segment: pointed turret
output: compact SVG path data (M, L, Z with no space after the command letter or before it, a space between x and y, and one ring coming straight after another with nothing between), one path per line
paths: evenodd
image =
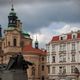
M8 27L16 27L17 25L17 21L18 17L16 16L16 12L14 10L13 3L12 6L10 14L9 12L8 21Z
M37 41L37 37L36 35L35 47L37 50L39 48L38 39Z
M2 38L2 29L0 24L0 38Z

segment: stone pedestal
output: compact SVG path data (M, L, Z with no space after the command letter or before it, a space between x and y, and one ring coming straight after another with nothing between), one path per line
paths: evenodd
M9 71L3 71L2 78L2 80L28 80L27 77L27 73L25 71L21 70L11 70Z

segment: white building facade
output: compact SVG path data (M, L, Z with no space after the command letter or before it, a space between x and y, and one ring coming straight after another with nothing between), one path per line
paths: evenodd
M48 51L47 56L47 60L48 72L48 76L49 80L80 80L80 31L76 31L78 32L73 32L65 34L64 34L57 36L53 36L52 40L47 44L46 43L47 53Z

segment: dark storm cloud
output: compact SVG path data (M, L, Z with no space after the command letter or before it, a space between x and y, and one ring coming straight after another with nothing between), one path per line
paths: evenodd
M34 32L45 26L48 26L50 23L55 22L59 22L74 23L80 23L80 0L15 0L13 1L15 5L16 11L21 20L22 20L24 28L25 29L29 31ZM8 11L10 7L9 8L10 2L10 0L0 0L0 6L2 6L1 10L0 11L1 16L2 14L1 19L2 23L4 23L4 20L6 13L10 12ZM2 20L3 18L3 22Z

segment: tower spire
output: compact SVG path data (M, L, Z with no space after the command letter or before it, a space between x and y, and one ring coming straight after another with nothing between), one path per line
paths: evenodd
M14 10L13 0L11 0L11 12L9 14L8 19L9 23L8 21L8 27L16 27L17 25L17 20L18 18L15 11Z
M0 24L0 38L2 38L2 29Z
M38 49L38 45L37 34L36 36L35 47L37 49Z
M37 34L36 36L36 42L37 40Z
M10 6L12 6L11 10L14 11L14 7L13 0L11 0L12 5Z

